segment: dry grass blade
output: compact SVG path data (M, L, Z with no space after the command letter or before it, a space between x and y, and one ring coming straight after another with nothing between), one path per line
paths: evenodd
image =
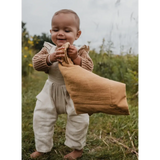
M112 142L117 143L117 144L122 146L127 149L130 150L130 148L126 145L118 141L114 138L112 137L108 137L110 138Z
M135 149L134 142L133 144L132 138L129 131L127 131L127 132L129 136L129 138L131 142L132 147Z
M63 153L62 155L61 151L59 151L60 154L63 158Z
M127 131L127 132L129 136L129 138L131 142L131 144L133 148L132 153L133 151L136 155L138 160L138 153L136 152L136 148L135 147L131 136L129 131Z
M105 141L104 139L103 141L107 146L108 148L109 146Z
M58 154L56 150L54 150L56 154Z
M102 136L102 130L100 130L100 134L99 139L103 138L102 137L101 134Z

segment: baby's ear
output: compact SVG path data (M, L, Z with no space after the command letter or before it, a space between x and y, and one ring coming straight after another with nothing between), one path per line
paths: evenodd
M80 37L81 33L81 31L80 29L77 33L76 38L76 40Z

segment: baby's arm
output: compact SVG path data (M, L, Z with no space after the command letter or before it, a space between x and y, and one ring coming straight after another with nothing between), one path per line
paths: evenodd
M82 49L81 47L78 51L78 54L81 58L81 67L87 70L92 71L93 71L93 66L94 68L93 62L89 55L87 51L82 47Z
M33 66L35 70L39 71L43 71L47 73L48 73L48 72L50 68L50 67L47 63L46 59L48 58L48 54L49 55L46 47L43 47L37 54L36 53L32 59Z
M75 46L72 45L71 44L67 50L67 53L69 57L70 59L71 57L71 59L75 65L78 65L87 70L92 71L93 69L93 62L86 50L89 50L89 48L88 48L85 46L84 46L78 50L77 49Z

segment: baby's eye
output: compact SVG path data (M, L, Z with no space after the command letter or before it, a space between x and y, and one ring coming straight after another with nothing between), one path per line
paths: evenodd
M51 31L57 32L58 30L59 29L54 29Z
M67 33L71 31L69 30L65 30L66 33L67 31Z

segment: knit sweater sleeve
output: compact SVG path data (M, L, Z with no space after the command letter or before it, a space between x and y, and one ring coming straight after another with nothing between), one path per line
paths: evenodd
M93 66L94 68L93 62L88 53L89 49L89 47L88 47L85 45L79 49L78 52L79 56L81 57L82 61L81 67L87 70L92 71L93 71Z
M51 66L47 65L46 58L47 58L49 54L48 55L48 51L46 47L43 47L37 54L36 53L32 59L33 67L33 68L38 71L43 71L47 73L49 72L50 67Z

